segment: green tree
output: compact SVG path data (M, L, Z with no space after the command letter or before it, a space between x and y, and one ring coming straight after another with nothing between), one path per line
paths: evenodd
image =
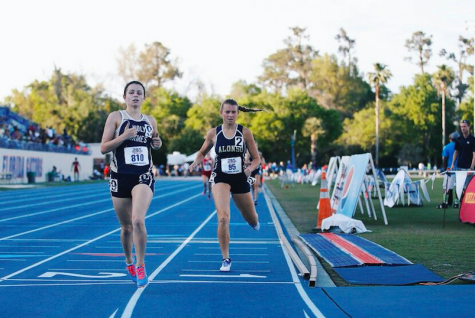
M181 134L185 126L186 115L192 104L190 100L186 97L182 96L175 91L166 89L162 87L157 87L147 92L147 97L142 106L142 112L146 114L151 115L156 119L158 127L158 131L162 139L163 143L162 147L157 151L152 152L153 156L154 162L161 163L166 163L166 156L170 149L169 148L170 143Z
M414 63L421 68L421 74L424 74L424 67L428 62L432 54L431 46L432 44L432 35L428 36L422 31L417 31L412 34L411 39L406 40L406 44L405 45L409 52L417 52L417 61ZM405 60L412 61L412 57L407 57Z
M389 104L391 112L396 116L395 119L396 126L392 128L399 138L398 143L401 146L406 143L420 146L427 157L428 161L435 162L440 159L440 154L442 118L441 106L439 102L437 89L432 84L431 77L427 74L415 76L414 84L407 87L401 87L399 94L395 94ZM451 121L454 117L454 110L455 106L453 101L449 99L446 102L446 126L453 130L453 125Z
M34 81L21 91L13 90L11 96L7 97L7 103L11 105L14 111L38 124L44 128L52 126L57 132L62 133L65 128L73 138L88 142L100 142L104 124L109 112L120 108L120 103L106 96L100 86L94 88L88 85L84 76L73 74L63 74L60 69L55 69L50 79L46 81Z
M343 28L340 28L340 33L336 35L335 39L340 43L338 50L343 56L343 58L347 58L348 74L348 75L352 76L352 63L356 63L356 58L352 57L353 50L355 46L355 39L351 39Z
M170 56L171 51L160 42L157 41L150 44L146 44L144 50L137 53L137 51L134 45L130 45L128 48L119 50L119 56L117 60L118 64L118 74L127 82L131 80L139 80L148 88L162 87L165 82L173 80L177 77L181 77L182 73L178 69L176 61L173 61Z
M321 118L311 117L306 119L303 127L302 134L305 137L310 137L311 141L310 151L311 155L311 160L314 165L316 164L317 150L317 141L319 137L325 133L323 126Z
M435 86L438 92L442 97L442 147L446 146L445 145L446 129L445 125L446 123L445 105L446 97L448 97L450 93L450 88L455 78L455 74L451 68L445 65L438 66L438 71L433 74L434 87Z
M192 129L196 131L200 131L203 138L208 130L221 124L222 120L219 113L221 103L220 99L216 96L211 96L204 94L194 103L192 107L188 110L185 122L186 127Z
M286 47L277 51L263 61L264 74L258 78L264 87L271 87L273 91L279 93L285 87L297 86L305 90L309 89L309 78L311 70L311 63L314 58L318 56L318 52L311 45L307 44L309 37L306 33L306 28L293 27L291 36L284 40Z
M312 84L309 94L318 101L318 104L327 109L333 109L339 111L345 117L351 117L354 112L364 108L367 103L374 99L374 94L372 93L370 85L359 75L355 64L353 67L354 76L348 76L347 68L344 64L340 65L336 56L326 54L315 58L312 62L312 71L309 78Z
M456 63L458 70L456 80L458 84L454 87L458 90L456 96L459 106L462 101L464 97L469 86L465 83L463 79L465 70L471 73L472 69L471 65L467 64L467 59L469 55L473 55L473 39L468 39L461 36L459 38L459 54L457 57L455 53L450 53L443 49L440 51L439 55L447 58L447 60L450 60Z
M375 161L377 167L379 164L379 119L380 113L379 108L380 86L386 84L389 79L392 75L386 65L378 63L374 64L375 71L368 74L369 81L375 88L375 130L376 134L375 149Z

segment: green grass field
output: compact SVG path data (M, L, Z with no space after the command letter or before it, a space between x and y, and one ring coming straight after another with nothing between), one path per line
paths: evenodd
M388 222L388 226L384 224L378 199L373 199L378 219L369 218L366 212L363 216L357 208L354 218L361 220L372 233L365 233L360 235L393 251L413 262L422 264L437 274L445 278L449 278L458 274L475 271L475 227L460 222L458 218L458 209L451 208L446 211L445 227L443 229L443 210L436 209L436 206L442 202L442 179L435 179L434 190L431 190L431 181L427 185L431 199L431 203L425 202L423 207L397 205L392 208L385 207ZM297 228L302 233L310 233L316 224L317 218L316 206L319 198L319 184L314 187L310 185L297 185L287 188L281 188L280 181L277 179L265 181ZM337 285L348 286L331 268L326 262L322 261L323 265ZM382 189L382 195L384 200L384 189Z

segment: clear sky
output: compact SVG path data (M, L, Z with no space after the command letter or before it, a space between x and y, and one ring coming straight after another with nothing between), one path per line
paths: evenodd
M454 66L437 55L441 48L457 53L459 34L468 37L475 32L466 31L465 21L475 19L475 0L444 1L440 0L378 0L313 0L174 0L167 1L81 0L17 0L1 2L0 35L0 102L15 89L21 89L36 79L43 80L50 78L55 65L65 72L74 72L86 75L89 84L103 83L108 93L116 97L120 95L124 83L117 75L117 59L119 48L134 43L140 51L145 44L158 40L171 50L172 57L177 58L184 77L173 85L181 93L186 93L191 81L199 79L205 83L208 90L223 96L229 93L232 83L242 79L253 83L262 72L262 60L284 46L283 40L291 34L290 27L296 26L307 28L311 45L322 53L337 53L338 43L334 38L342 26L356 42L356 55L360 71L367 73L373 70L373 62L386 63L394 75L387 86L396 93L401 85L409 85L420 68L403 60L409 54L404 44L416 30L433 36L433 55L427 70L432 73L442 62Z

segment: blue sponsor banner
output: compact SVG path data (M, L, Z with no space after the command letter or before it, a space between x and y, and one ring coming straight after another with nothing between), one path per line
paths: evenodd
M26 172L35 172L37 177L43 177L43 158L33 157L26 158L22 156L13 156L3 155L2 162L2 169L1 169L3 173L10 173L13 179L18 178L23 178L26 176Z
M366 154L356 155L351 156L348 164L346 176L346 180L338 206L336 213L342 214L351 218L354 214L366 172L368 164L370 161L370 153Z

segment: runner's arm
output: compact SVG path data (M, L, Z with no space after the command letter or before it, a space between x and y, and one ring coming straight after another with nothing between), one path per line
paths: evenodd
M201 163L203 159L213 146L215 137L216 135L216 129L214 128L209 131L208 132L205 140L201 148L198 152L196 157L194 161L190 166L189 169L191 173L195 168L197 166Z

